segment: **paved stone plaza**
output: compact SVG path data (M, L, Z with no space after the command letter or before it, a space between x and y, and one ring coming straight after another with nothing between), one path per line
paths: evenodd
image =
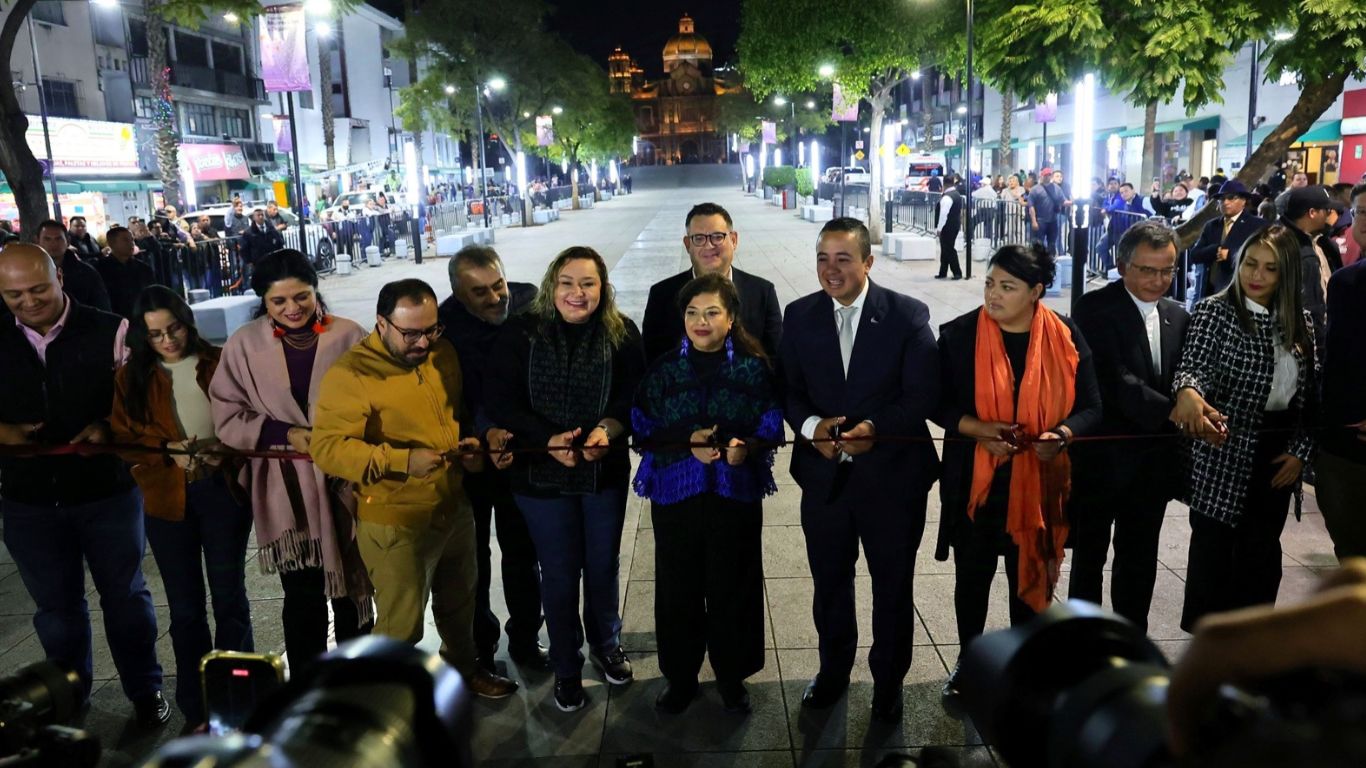
M613 766L622 754L653 753L656 766L872 766L885 752L940 744L960 749L965 767L998 764L971 726L946 717L939 706L939 688L958 652L952 605L952 565L932 559L938 493L931 493L928 525L916 564L917 646L905 690L904 721L896 728L869 723L872 683L865 662L871 634L871 589L862 561L857 586L862 647L848 699L826 712L803 712L798 701L804 687L817 670L817 638L811 616L812 585L798 513L799 489L788 476L786 455L778 458L779 493L766 501L763 548L769 631L766 667L749 681L755 710L747 718L726 714L710 684L684 716L660 716L652 705L661 683L653 650L653 536L648 505L634 498L628 506L621 556L624 644L634 662L636 681L626 687L610 688L590 666L584 670L589 707L576 713L560 713L553 704L549 673L523 675L510 663L507 672L523 684L515 698L477 704L476 756L485 766ZM512 280L538 283L549 258L568 245L590 245L606 257L622 309L639 320L650 284L688 265L681 241L684 214L692 204L710 199L730 209L740 236L736 265L774 281L783 304L817 289L813 249L819 227L741 192L735 167L685 166L634 170L635 193L584 211L566 212L559 223L528 229L498 230L497 245ZM121 693L104 640L102 616L91 587L96 680L93 705L83 723L106 744L106 766L135 764L181 728L180 714L156 737L140 733L126 720L132 709ZM1171 659L1180 655L1188 638L1178 627L1190 530L1184 506L1172 504L1163 530L1151 634ZM935 262L900 263L879 259L872 272L873 280L927 302L935 326L981 305L981 264L974 265L974 278L963 282L934 281ZM420 265L400 261L325 280L321 288L334 313L371 325L375 295L383 282L414 275L430 281L442 298L449 294L446 259L429 259ZM1306 495L1304 520L1286 524L1282 603L1309 593L1320 571L1337 563L1311 495ZM0 548L0 675L43 657L30 620L33 608L7 552ZM278 578L261 574L253 561L247 569L258 651L282 651ZM165 598L150 551L144 565L158 609L160 658L167 669L168 698L175 683ZM996 579L989 628L1006 626L1005 578ZM437 642L432 629L422 646L435 650ZM1049 300L1061 310L1066 301Z

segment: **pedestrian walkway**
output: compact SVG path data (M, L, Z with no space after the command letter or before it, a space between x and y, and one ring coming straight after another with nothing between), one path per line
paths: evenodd
M964 766L996 766L996 759L971 726L946 717L939 706L939 686L958 656L952 601L952 564L933 560L938 492L931 492L927 528L916 563L914 661L904 689L905 715L896 728L870 722L872 683L866 666L871 637L871 581L861 560L856 581L861 645L848 698L828 711L812 713L800 709L800 693L817 670L817 638L811 616L812 584L799 517L799 490L787 474L787 451L776 462L779 493L766 501L763 547L768 628L765 668L749 681L754 711L747 718L726 714L711 685L683 716L661 716L652 705L662 683L654 654L654 538L648 505L635 498L629 503L621 551L624 644L635 666L636 682L612 689L591 666L584 670L589 707L567 715L554 707L549 674L524 674L508 661L508 672L523 685L516 697L477 704L475 753L479 766L614 767L619 756L650 753L659 767L871 766L887 752L940 744L960 752ZM783 304L816 289L814 248L819 227L740 191L738 171L722 165L633 170L635 192L590 210L564 213L562 221L543 227L497 230L498 245L511 279L538 283L549 258L568 245L591 245L606 257L620 306L638 321L651 283L688 266L681 242L688 207L708 199L730 210L740 237L736 265L774 281ZM119 689L105 643L100 611L94 610L96 692L85 725L105 740L108 766L134 763L178 729L178 715L160 737L141 737L125 728L129 708ZM1150 635L1170 658L1180 656L1188 637L1178 628L1190 531L1185 506L1171 504L1162 533ZM937 262L899 263L879 257L872 270L873 280L927 302L935 327L981 305L982 265L974 265L974 279L955 282L933 280ZM324 280L322 290L334 312L370 326L379 285L414 275L430 281L443 299L449 292L446 258L417 264L398 262ZM1304 520L1286 524L1281 602L1298 600L1312 589L1319 572L1337 563L1312 497L1306 496ZM33 607L6 552L0 548L0 675L43 657L30 621ZM248 564L258 651L282 650L279 580ZM170 673L169 617L155 564L149 555L144 563L158 611L160 657ZM1004 575L994 583L988 629L1007 626ZM423 647L435 651L438 644L431 622ZM496 578L494 610L505 616ZM1055 308L1065 309L1066 300L1052 299ZM1059 593L1066 595L1066 572Z

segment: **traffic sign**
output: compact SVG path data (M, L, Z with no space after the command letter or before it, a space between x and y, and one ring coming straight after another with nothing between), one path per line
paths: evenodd
M861 151L864 147L864 140L855 140L855 148Z
M956 146L957 142L957 138L955 134L949 133L944 138L944 144L949 147Z
M900 157L905 157L910 155L911 151L908 145L903 143L898 146L896 150L896 154Z
M856 152L854 156L856 160L863 160L866 156L864 152L860 148L860 150Z

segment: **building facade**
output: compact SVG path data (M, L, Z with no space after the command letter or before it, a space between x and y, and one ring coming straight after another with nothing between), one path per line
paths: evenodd
M609 58L609 76L612 93L625 93L631 96L639 140L636 161L643 164L667 164L717 162L726 156L726 138L716 131L715 120L718 96L738 90L714 67L712 49L707 40L696 32L694 20L686 15L680 19L678 32L666 42L662 52L664 78L647 82L642 71L627 53L618 48Z

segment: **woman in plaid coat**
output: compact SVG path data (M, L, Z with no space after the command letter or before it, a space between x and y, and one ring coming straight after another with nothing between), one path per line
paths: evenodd
M1301 473L1315 446L1307 426L1314 421L1316 364L1311 320L1303 309L1297 239L1287 227L1273 224L1250 237L1238 257L1237 278L1224 290L1196 304L1173 385L1177 399L1171 418L1186 435L1201 438L1193 443L1190 503L1192 529L1182 628L1192 632L1198 620L1209 613L1275 601L1281 578L1281 537L1292 493L1298 492Z

